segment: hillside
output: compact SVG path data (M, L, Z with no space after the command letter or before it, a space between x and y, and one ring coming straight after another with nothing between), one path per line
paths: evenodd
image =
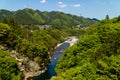
M91 26L91 27L87 29L87 33L81 37L79 41L73 46L66 50L61 58L58 63L56 68L57 76L52 78L52 80L120 80L120 26L119 21L120 23L120 17L112 19L111 20L107 18L107 19L100 22L100 24Z
M6 76L0 77L0 80L5 80L3 79L11 80L15 80L17 79L11 79L15 77L15 78L18 77L18 80L22 80L19 78L27 78L31 76L36 76L42 73L46 70L47 67L50 62L50 58L52 54L51 52L53 51L57 44L58 44L64 41L66 37L71 36L80 36L86 32L82 29L76 29L68 28L67 30L65 29L60 30L52 28L44 29L39 29L37 26L33 25L25 25L27 26L19 25L13 18L10 18L6 19L1 22L0 23L0 60L2 60L2 62L0 64L0 70L2 71L4 70L4 73L0 72L0 75L8 75ZM10 58L10 59L14 59L13 65L12 62L9 62L9 58L6 57L3 59L2 57L4 57L4 54L9 54ZM12 65L8 66L8 64L9 63ZM8 71L9 68L12 71ZM4 59L7 60L4 62ZM4 66L4 69L1 69L3 68ZM9 74L12 73L14 74ZM13 70L14 69L16 70ZM14 71L16 72L13 72ZM15 74L17 75L14 75Z
M0 60L2 61L0 64L0 70L5 72L0 72L0 76L3 75L7 75L5 76L0 77L0 80L5 80L3 79L12 80L21 80L21 78L27 79L29 77L37 76L45 71L47 67L50 62L51 53L54 49L56 45L64 41L66 37L71 36L80 36L84 34L85 33L85 29L70 28L79 24L85 27L91 24L98 22L98 21L93 19L93 20L88 18L80 17L73 15L67 14L60 12L54 12L56 11L50 12L41 12L37 10L27 9L22 9L24 10L12 11L4 10L0 10ZM38 25L45 25L47 24L52 25L53 27L46 29L40 29L39 30ZM54 27L60 27L60 28L52 28ZM9 54L8 57L4 55ZM59 29L62 27L65 27L61 29ZM4 69L1 68L5 67L4 68ZM11 59L12 61L9 60ZM5 63L4 61L5 59Z
M32 32L28 29L24 27L20 27L22 26L16 24L12 19L8 20L3 23L0 23L0 60L3 62L0 62L0 71L4 71L2 72L0 72L0 80L21 80L22 76L21 78L22 74L25 79L27 75L28 76L30 76L25 74L27 74L36 72L37 74L38 75L45 70L47 65L48 65L49 61L49 56L51 55L50 53L54 48L57 44L64 40L64 38L65 34L63 32L56 30L41 30L37 29ZM7 54L9 54L9 56L4 56ZM15 59L12 61L10 61L10 59ZM18 79L15 78L19 77L18 78ZM22 73L19 72L21 71ZM14 74L9 74L12 73ZM6 76L1 76L4 75ZM33 74L32 76L34 76Z
M4 10L0 10L0 20L4 20L3 19L11 17L15 19L15 21L16 21L20 24L25 24L25 25L29 24L33 24L40 25L47 24L60 27L63 26L65 26L72 27L80 24L83 28L83 26L85 27L89 25L99 21L100 20L95 19L85 18L81 16L72 15L70 14L66 14L62 12L54 11L50 12L44 11L46 12L42 12L38 10L28 9L30 8L26 8L22 10L12 11Z

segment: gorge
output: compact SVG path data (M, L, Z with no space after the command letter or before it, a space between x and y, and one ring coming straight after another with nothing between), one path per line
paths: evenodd
M72 37L67 38L67 40L62 43L58 44L53 52L53 54L50 59L50 64L48 65L48 69L43 73L38 76L30 78L27 79L30 80L32 79L33 80L49 80L51 77L56 76L55 67L57 63L57 61L58 61L61 56L62 58L62 52L63 54L64 50L76 43L78 40L78 38L74 36Z

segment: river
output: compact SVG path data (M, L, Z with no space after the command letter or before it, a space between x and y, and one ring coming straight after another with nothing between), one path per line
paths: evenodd
M50 80L51 77L56 75L56 74L55 70L54 70L58 60L61 56L64 50L70 46L72 46L76 41L77 43L78 38L74 37L72 37L62 43L58 45L57 46L53 52L54 55L52 56L50 60L50 64L48 66L48 70L43 73L40 75L36 77L31 78L30 80Z

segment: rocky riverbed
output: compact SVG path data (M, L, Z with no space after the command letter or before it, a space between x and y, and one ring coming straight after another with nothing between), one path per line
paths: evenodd
M57 61L62 54L63 51L70 46L71 46L76 42L77 42L78 39L75 37L68 37L70 38L66 38L68 39L62 43L61 43L56 46L52 56L50 57L50 61L51 63L47 66L49 67L40 67L39 64L33 61L28 59L27 57L22 56L21 57L19 52L18 54L15 50L11 50L4 46L0 45L0 49L1 49L8 52L8 54L9 52L11 56L15 58L18 62L18 68L19 68L22 73L23 71L24 80L27 80L28 78L40 75L43 73L44 73L48 70L52 72L50 73L53 74L49 77L51 77L55 75L55 71L54 70L55 66L57 63ZM52 68L53 71L51 71Z
M56 65L58 60L62 55L63 51L67 48L71 46L78 41L78 38L76 37L68 37L70 38L66 38L68 39L62 43L58 44L53 52L53 54L50 59L50 64L48 66L47 70L42 74L36 77L32 77L28 79L30 80L48 80L52 77L56 75L56 73L54 69Z

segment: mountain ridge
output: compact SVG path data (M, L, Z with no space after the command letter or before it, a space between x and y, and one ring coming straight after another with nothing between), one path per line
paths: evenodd
M20 9L16 11L12 11L1 9L0 12L1 16L0 14L0 20L4 20L3 19L11 17L15 19L15 21L16 21L20 24L26 25L27 24L33 24L38 25L49 24L55 26L69 26L73 27L71 26L75 26L79 24L80 24L85 27L86 26L90 25L96 22L99 22L99 20L95 18L91 19L89 18L85 18L82 16L78 16L70 14L62 13L64 12L54 11L49 12L47 11L42 12L39 10L35 10L28 8L24 8L26 9Z

